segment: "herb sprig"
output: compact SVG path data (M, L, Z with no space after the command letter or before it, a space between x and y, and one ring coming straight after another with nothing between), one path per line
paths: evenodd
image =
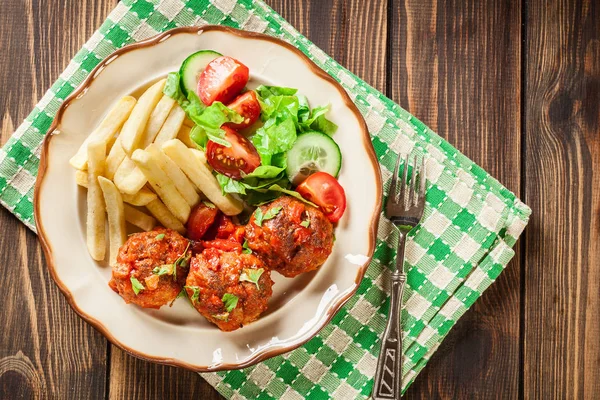
M132 276L130 276L130 280L132 287L133 290L136 296L140 293L138 292L145 290L145 288L140 281L136 278Z
M174 263L170 264L166 264L159 266L155 267L152 272L155 274L160 276L168 274L169 275L173 275L173 279L176 280L177 278L177 268L180 267L184 268L188 266L189 260L192 256L187 254L190 246L190 242L189 241L183 253L178 257Z
M279 214L282 209L281 205L278 207L273 207L269 209L268 209L266 213L263 213L261 207L257 208L254 214L255 218L255 221L254 221L257 226L262 226L263 221L269 220L274 218Z
M260 289L258 282L260 278L264 272L264 268L254 269L250 269L244 268L241 273L239 279L240 282L245 281L253 283L256 285L257 289L261 290Z

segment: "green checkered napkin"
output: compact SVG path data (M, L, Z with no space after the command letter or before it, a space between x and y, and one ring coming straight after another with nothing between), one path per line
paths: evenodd
M527 223L530 209L492 177L400 107L342 67L298 32L287 22L261 1L241 0L129 0L121 2L81 50L0 152L0 202L33 230L33 188L39 162L40 145L60 104L101 60L120 47L178 26L190 25L219 24L270 34L291 42L342 84L365 117L380 164L386 193L389 186L396 154L414 152L427 158L427 202L423 222L409 239L406 254L406 266L409 272L402 316L405 358L403 368L403 389L407 388L426 364L454 324L499 275L514 254L512 247ZM246 399L323 399L327 398L344 399L367 398L371 392L379 347L378 340L384 329L389 306L387 284L394 257L397 234L389 220L381 218L374 258L357 293L318 335L301 348L244 370L204 374L204 378L227 398Z

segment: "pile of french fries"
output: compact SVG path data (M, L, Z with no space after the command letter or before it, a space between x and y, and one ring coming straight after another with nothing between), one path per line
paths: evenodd
M187 119L184 111L173 99L163 94L164 79L149 87L137 100L130 96L123 97L115 104L97 128L90 134L69 162L76 170L75 176L77 184L87 188L87 248L93 259L99 261L104 260L106 251L106 220L108 220L109 254L109 265L115 265L118 251L127 238L126 221L144 231L148 231L158 224L185 234L185 225L194 206L204 199L211 201L226 215L238 215L244 207L239 200L229 195L224 196L218 183L203 154L188 137L193 123Z

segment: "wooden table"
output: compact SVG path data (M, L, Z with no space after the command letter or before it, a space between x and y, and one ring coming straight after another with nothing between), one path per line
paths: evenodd
M531 223L517 246L517 255L497 281L455 327L409 391L406 399L458 398L593 399L600 395L600 2L593 0L448 0L310 1L270 0L270 4L305 35L349 69L410 111L507 186L534 209ZM195 373L137 360L115 347L76 316L49 277L36 236L3 208L0 219L0 398L48 397L66 399L152 399L181 398L216 399L220 396ZM76 52L116 5L116 0L7 0L0 2L0 111L2 115L1 143L5 142Z

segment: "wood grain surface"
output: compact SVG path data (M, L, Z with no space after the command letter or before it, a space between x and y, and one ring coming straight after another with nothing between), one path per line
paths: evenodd
M533 217L514 258L500 278L459 322L406 395L406 399L539 399L596 399L600 393L600 177L600 4L593 0L510 0L372 0L269 0L269 4L301 32L346 67L410 111L525 200L533 208ZM196 373L137 360L115 347L75 315L49 277L36 237L3 208L0 212L0 324L0 399L32 398L87 399L221 399ZM113 0L9 0L0 3L0 111L2 119L0 143L4 143L117 2Z
M525 99L524 172L526 198L536 215L525 237L523 316L523 393L525 398L597 399L600 395L600 254L599 227L600 195L600 4L595 0L564 2L560 8L549 8L544 0L530 1L527 10Z

